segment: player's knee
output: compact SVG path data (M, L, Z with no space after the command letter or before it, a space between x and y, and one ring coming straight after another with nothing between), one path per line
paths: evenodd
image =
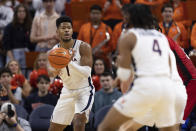
M66 125L63 125L51 122L50 125L50 126L48 131L62 131L65 127L66 129Z
M74 127L83 127L85 125L86 121L87 120L85 115L78 115L74 118L73 123Z
M73 123L74 127L83 127L85 124L86 123L80 120L75 120Z

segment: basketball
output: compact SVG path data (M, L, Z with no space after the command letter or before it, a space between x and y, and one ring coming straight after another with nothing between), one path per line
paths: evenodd
M66 67L70 61L71 57L71 55L67 49L61 48L57 48L53 49L49 52L48 57L49 62L52 67L58 69L60 69Z

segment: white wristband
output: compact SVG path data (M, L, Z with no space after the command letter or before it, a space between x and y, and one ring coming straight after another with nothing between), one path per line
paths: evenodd
M119 67L117 71L117 75L120 80L123 81L127 81L131 75L131 69L130 69Z
M82 66L78 65L75 63L71 61L69 64L70 68L71 68L75 69L73 70L80 74L86 77L89 77L91 74L91 68L88 66Z

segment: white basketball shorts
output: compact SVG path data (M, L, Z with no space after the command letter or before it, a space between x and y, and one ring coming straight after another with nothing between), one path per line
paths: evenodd
M122 114L128 117L133 118L134 121L140 124L145 125L151 126L155 125L160 128L161 127L165 127L172 126L179 122L180 117L176 115L182 115L182 111L185 105L184 102L186 103L186 98L183 98L182 93L176 92L177 88L175 88L176 84L174 84L172 80L167 77L159 76L156 77L141 77L134 80L134 83L131 91L130 91L119 99L117 101L114 105L115 108ZM181 103L175 99L182 98L183 102ZM182 108L180 109L176 108L178 107ZM183 96L186 97L186 95Z
M84 88L83 88L71 90L64 87L63 86L62 92L56 106L55 107L53 113L51 117L51 122L63 125L70 125L73 119L75 113L84 113L85 111L86 115L87 121L94 101L94 94L95 90L93 86L92 85Z

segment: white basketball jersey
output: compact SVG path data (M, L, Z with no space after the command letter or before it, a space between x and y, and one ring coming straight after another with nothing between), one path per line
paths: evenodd
M136 44L132 51L132 60L136 76L145 76L164 75L170 75L169 58L169 51L170 49L168 41L166 37L161 33L153 29L143 30L145 29L132 28L127 31L135 34L136 36Z
M68 63L68 66L61 69L61 71L59 75L63 82L63 86L66 88L71 89L75 89L84 88L88 86L92 86L92 82L90 76L91 72L89 72L89 77L85 77L80 75L80 74L77 73L77 71L73 71L76 69L71 68ZM76 64L80 65L80 58L81 60L80 51L80 46L82 42L81 40L75 40L74 44L72 48L75 52L75 54L72 60L72 62L76 63ZM53 47L54 48L59 48L59 44L58 44Z

